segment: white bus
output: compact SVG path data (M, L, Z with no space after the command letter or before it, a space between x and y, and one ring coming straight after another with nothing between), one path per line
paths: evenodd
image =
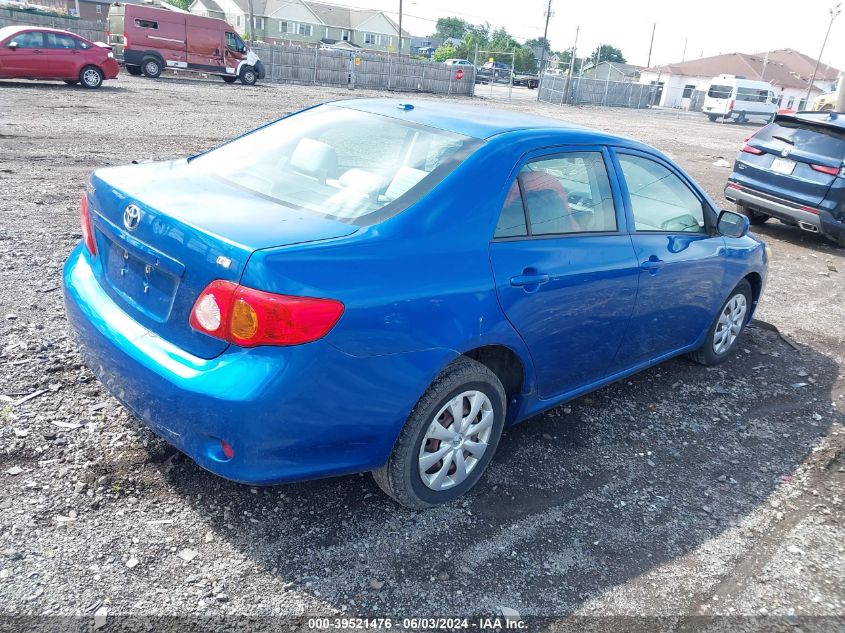
M752 117L771 119L777 111L778 107L772 86L766 81L750 80L740 76L730 75L720 75L711 80L705 99L702 112L713 122L720 118L725 120L732 119L741 124Z

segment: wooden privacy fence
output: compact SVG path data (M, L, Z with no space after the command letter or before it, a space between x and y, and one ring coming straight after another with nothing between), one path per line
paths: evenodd
M574 77L570 80L567 76L551 75L544 75L541 80L538 96L538 100L558 105L566 104L579 105L595 105L615 107L644 108L651 107L655 92L655 87L647 84L627 82L622 82Z
M7 9L0 9L0 27L9 26L36 26L56 28L73 32L92 41L106 41L105 28L105 23L63 17L43 15L27 11L22 11Z
M414 91L444 94L472 95L474 90L474 69L460 71L441 63L420 61L407 58L367 51L352 51L281 45L257 44L253 47L267 69L265 81L380 90Z

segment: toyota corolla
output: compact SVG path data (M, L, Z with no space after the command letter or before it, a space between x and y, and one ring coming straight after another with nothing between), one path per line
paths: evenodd
M766 278L765 245L748 234L747 218L719 208L684 171L655 149L631 140L538 117L442 102L401 103L381 99L341 101L310 108L262 127L204 153L185 159L98 169L81 201L82 240L64 266L67 315L88 365L113 394L147 425L206 469L232 480L264 485L371 470L382 490L408 507L427 507L453 500L477 484L497 448L503 427L682 353L708 366L728 359L758 303Z

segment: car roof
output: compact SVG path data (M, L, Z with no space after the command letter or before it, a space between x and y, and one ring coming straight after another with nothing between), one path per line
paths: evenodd
M505 133L527 130L547 130L569 132L580 137L579 141L584 142L586 136L604 143L620 141L627 145L641 145L635 142L581 126L554 119L507 110L446 101L379 99L362 98L331 102L332 105L373 113L432 127L479 139L486 139Z
M0 40L2 40L17 33L25 31L35 31L59 33L71 35L77 38L87 39L79 35L66 30L49 27L30 25L18 25L14 26L0 27Z
M832 127L840 131L845 131L845 116L841 113L837 113L814 111L801 111L793 113L776 115L775 122L784 121L796 121Z

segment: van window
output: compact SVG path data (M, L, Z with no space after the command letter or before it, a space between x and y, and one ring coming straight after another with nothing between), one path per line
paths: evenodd
M742 101L760 103L766 103L769 98L769 91L765 89L738 88L736 98L738 101Z
M726 99L731 97L733 91L733 87L729 85L717 85L715 84L710 86L707 95L708 97L722 99Z
M157 21L150 20L144 19L135 19L134 22L136 27L141 28L154 29L158 30L158 25Z
M245 44L241 38L234 33L230 32L226 32L226 45L228 49L234 52L242 53L245 52L246 48Z

